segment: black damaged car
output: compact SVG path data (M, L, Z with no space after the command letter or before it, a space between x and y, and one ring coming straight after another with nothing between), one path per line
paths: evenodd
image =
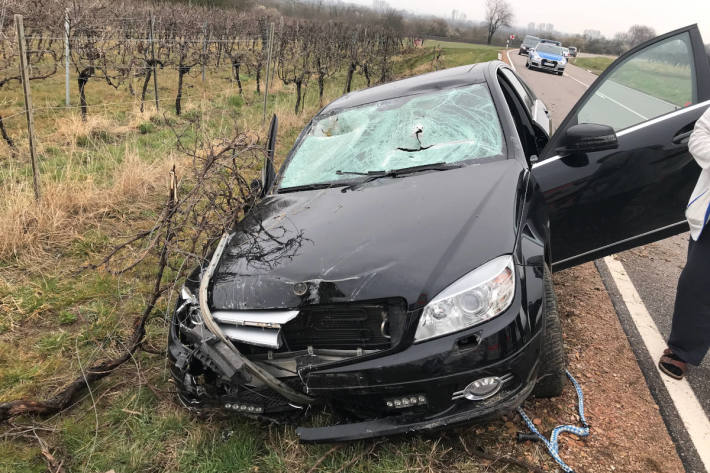
M685 231L683 211L699 171L686 147L694 123L710 103L710 67L697 26L690 26L649 41L621 57L596 80L551 137L546 108L510 67L499 61L436 72L349 94L326 106L302 132L278 174L267 159L262 178L263 197L232 233L223 236L210 260L187 279L169 331L169 358L181 401L187 406L220 408L247 415L271 418L324 403L348 414L349 423L297 430L303 442L340 441L434 429L487 418L520 405L529 395L556 396L563 389L565 356L550 272ZM272 150L276 127L273 121L268 148ZM664 80L653 80L661 63Z

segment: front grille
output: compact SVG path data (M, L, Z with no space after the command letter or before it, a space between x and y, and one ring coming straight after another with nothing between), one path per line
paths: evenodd
M399 334L403 319L404 309L403 303L398 300L387 300L383 301L339 304L304 307L296 318L282 327L283 344L290 350L303 350L310 346L314 348L345 349L386 349L392 345L392 338Z

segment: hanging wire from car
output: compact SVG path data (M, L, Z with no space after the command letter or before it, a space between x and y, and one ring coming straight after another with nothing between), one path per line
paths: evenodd
M566 374L574 386L577 394L578 402L578 410L580 421L582 427L571 425L561 425L553 429L549 439L540 433L532 421L525 413L522 407L518 407L517 411L533 434L518 434L518 441L530 440L535 441L542 441L553 458L566 473L574 473L573 469L565 463L559 455L558 437L561 432L568 432L574 434L580 437L587 437L590 433L590 427L586 420L584 413L584 399L582 390L580 386L568 370Z

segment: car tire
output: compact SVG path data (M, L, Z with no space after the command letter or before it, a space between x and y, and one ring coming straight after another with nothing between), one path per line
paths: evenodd
M538 378L532 394L539 398L546 398L559 396L562 392L566 381L566 359L561 326L558 311L557 301L549 268L545 264L544 273L544 299L543 314L545 326L544 337L541 344L540 367L538 373Z

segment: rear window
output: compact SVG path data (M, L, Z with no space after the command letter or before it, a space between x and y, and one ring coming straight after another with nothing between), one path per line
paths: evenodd
M539 38L532 36L526 36L524 40L523 44L530 46L535 46L540 40Z
M497 156L503 154L503 136L498 116L487 85L475 84L467 86L411 96L396 98L339 111L316 119L298 143L282 174L280 188L335 182L346 179L353 179L353 175L339 175L335 171L362 172L391 170L442 162L451 163Z

